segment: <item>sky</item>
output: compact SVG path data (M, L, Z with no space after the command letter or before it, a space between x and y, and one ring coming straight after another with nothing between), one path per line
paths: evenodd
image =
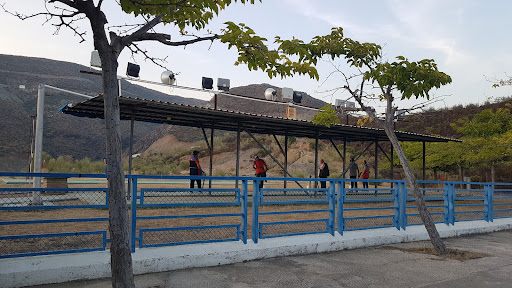
M357 1L339 0L264 0L253 5L237 3L229 7L213 20L208 28L217 33L227 21L246 24L259 35L268 39L271 46L276 34L286 39L294 37L309 42L314 36L329 34L332 27L343 27L345 36L361 42L372 42L382 45L385 59L393 60L400 55L414 61L425 59L435 59L439 69L452 77L454 82L430 93L443 100L432 104L437 109L456 105L479 104L512 95L512 87L493 88L491 81L512 75L512 36L508 35L512 26L512 1L504 0L485 1L469 0L364 0ZM154 57L167 59L165 66L177 74L177 85L190 87L201 88L201 77L222 78L230 79L232 87L264 83L306 92L314 97L333 103L335 99L346 99L350 96L345 92L329 93L325 92L344 84L340 74L332 74L334 65L345 71L351 71L342 59L332 63L326 60L318 63L319 81L302 76L269 79L266 73L248 70L244 65L234 66L237 56L236 51L217 41L213 43L205 42L183 47L169 47L154 42L141 45ZM89 66L90 54L93 49L92 34L86 21L82 21L79 27L87 31L86 41L82 43L70 30L63 29L56 34L51 22L45 23L45 17L36 17L23 21L0 11L0 53L53 59L72 62ZM125 76L127 62L134 62L141 66L140 79L159 82L163 69L145 60L142 55L136 55L134 59L126 48L120 56L118 75ZM7 9L28 14L44 11L44 0L0 0ZM133 22L133 16L124 14L114 0L104 0L104 11L111 25L120 25ZM171 94L204 99L211 97L209 93L198 92L192 93L181 89L152 86L152 88ZM173 26L158 27L159 32L169 32L175 41L183 40ZM408 108L419 102L411 100L397 102L398 108ZM206 35L206 31L198 31L195 35ZM378 110L383 104L373 103Z

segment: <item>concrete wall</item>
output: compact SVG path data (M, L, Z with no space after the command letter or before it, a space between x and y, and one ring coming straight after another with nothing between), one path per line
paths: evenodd
M328 234L321 234L264 239L260 239L258 245L250 241L245 245L241 242L231 242L188 245L139 249L132 254L134 274L142 274L197 267L213 266L274 257L318 253L405 242L428 240L428 235L424 227L418 225L399 231L394 228L373 229L347 232L342 236L336 232L334 237ZM0 287L15 287L64 282L79 280L105 278L110 276L110 256L109 251L94 252L6 259L0 259ZM455 226L447 226L443 224L437 224L437 229L443 238L498 231L512 229L512 218L497 219L492 222L479 221L457 222Z

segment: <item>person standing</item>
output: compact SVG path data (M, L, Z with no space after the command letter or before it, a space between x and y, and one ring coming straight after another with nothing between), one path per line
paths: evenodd
M200 176L202 171L202 169L199 163L199 159L198 157L199 151L193 151L193 155L189 158L189 162L190 176ZM194 181L198 182L197 183L198 188L201 188L201 180L199 179L193 180L195 179L191 179L190 182L190 188L194 188Z
M366 160L363 160L363 169L361 177L361 179L369 179L369 175L370 171ZM364 181L366 182L363 182L363 188L368 188L368 182Z
M319 174L319 178L326 178L330 175L329 170L328 164L322 159L320 161ZM322 190L323 189L326 188L326 182L328 181L320 181Z
M268 168L264 160L259 158L258 156L255 156L255 158L253 162L253 169L257 170L256 171L256 177L266 177L266 172L268 169ZM264 187L263 186L264 180L260 181L259 186L260 189Z
M356 163L353 157L350 160L349 171L350 179L356 179L358 176L360 172L359 171L358 165ZM351 188L357 188L357 182L353 181L355 182L351 182Z

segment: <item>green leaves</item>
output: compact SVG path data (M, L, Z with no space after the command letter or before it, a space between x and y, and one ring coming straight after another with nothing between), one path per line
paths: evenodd
M335 124L340 124L340 122L337 116L337 112L333 106L329 104L327 104L327 105L319 109L321 111L316 115L314 116L313 123L317 125L325 125L326 127L330 127L330 125Z
M249 3L254 4L256 0L210 0L206 1L202 0L189 0L185 1L181 0L121 0L120 3L123 11L129 14L132 13L136 16L142 15L148 17L162 16L162 23L172 23L177 26L183 31L187 27L192 27L198 30L204 29L211 19L219 14L220 11L225 9L234 2Z
M267 73L270 78L281 76L282 78L296 74L303 75L307 75L315 79L319 78L317 70L312 66L310 62L301 60L295 62L290 58L291 54L285 53L282 49L270 50L266 44L267 39L256 35L254 31L249 27L242 23L238 25L232 22L226 22L226 27L223 34L220 38L221 42L228 44L228 48L236 48L238 51L238 58L234 65L246 64L249 70L261 70ZM303 43L297 39L281 44L286 47L287 51L297 51Z
M504 133L508 131L512 130L512 115L509 109L505 108L498 108L494 113L491 108L484 110L477 114L470 120L468 118L460 119L455 123L450 124L452 128L459 133L463 133L466 137L475 138L480 137L487 138Z
M402 95L402 99L408 99L415 95L416 98L423 97L429 99L429 91L434 88L438 88L451 82L452 80L450 76L438 70L436 65L433 59L426 59L416 62L409 62L404 56L398 56L396 62L392 62L376 63L373 69L365 73L365 79L373 83L376 82L382 87L392 87L399 91Z

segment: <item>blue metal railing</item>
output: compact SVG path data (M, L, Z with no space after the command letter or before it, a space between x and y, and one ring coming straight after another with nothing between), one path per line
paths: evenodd
M404 230L409 226L422 224L408 182L403 180L388 180L286 178L266 178L265 188L258 188L262 178L250 177L198 177L182 176L126 175L131 191L131 250L139 248L228 241L241 241L246 244L250 233L254 244L261 239L297 235L324 233L334 235L336 230L341 236L345 231L391 227ZM61 219L54 215L45 219L41 215L50 214L57 209L98 209L103 210L108 209L108 189L102 187L72 188L32 188L6 184L0 190L0 227L6 228L0 234L0 258L5 258L105 250L110 241L106 230L98 230L97 222L104 226L108 217L98 217ZM512 217L512 183L418 181L428 208L435 222L451 225L461 221L484 220L490 222L498 218ZM0 177L83 178L106 178L105 174L18 173L0 173ZM184 188L180 180L192 180L221 181L225 188ZM326 182L326 188L275 188L282 181L307 183ZM61 223L83 223L95 231L72 231L77 228L51 230ZM365 182L374 187L363 188L350 188L352 182L357 182L360 187ZM38 226L43 234L32 233L31 228L14 228ZM37 217L16 216L38 210ZM32 196L38 194L39 203L34 203ZM252 204L252 212L247 210ZM252 222L247 222L252 215Z
M131 207L131 248L134 253L138 243L138 248L202 243L232 241L242 241L247 244L247 180L242 180L242 189L237 188L229 189L195 188L141 188L139 193L138 184L139 179L172 179L227 180L222 177L194 177L126 175L132 186ZM137 236L138 223L149 220L207 218L222 219L236 217L240 219L237 224L210 225L146 228L140 228ZM240 213L221 213L211 214L207 213L191 214L146 216L137 216L137 209L150 208L162 208L193 207L200 211L204 207L232 207L234 206L240 207Z

